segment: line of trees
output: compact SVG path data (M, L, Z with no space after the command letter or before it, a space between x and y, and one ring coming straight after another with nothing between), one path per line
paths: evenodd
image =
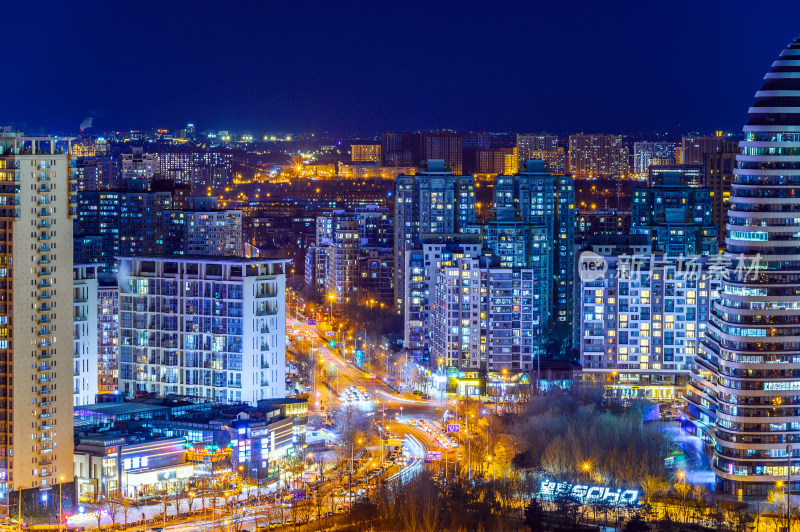
M642 423L642 409L640 405L633 405L618 414L603 408L601 400L587 400L575 394L555 391L544 395L532 397L523 413L517 417L509 429L519 449L513 464L520 469L540 471L560 480L585 482L589 480L622 487L641 485L650 477L666 478L665 460L673 448L670 438L656 426Z

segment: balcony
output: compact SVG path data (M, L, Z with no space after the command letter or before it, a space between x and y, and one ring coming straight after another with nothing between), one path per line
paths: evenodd
M267 290L269 291L258 292L260 293L256 294L256 298L272 298L277 297L278 293L277 291L271 291Z
M44 233L39 233L37 238L40 242L44 241L48 241L50 240L50 236L48 234Z
M261 361L260 368L263 369L269 369L270 367L268 361L262 359Z
M39 280L38 286L40 289L53 287L52 286L52 283L48 280L41 280L40 282Z
M37 296L37 299L41 301L51 300L51 295L45 292L39 292Z
M73 299L73 303L85 303L89 300L85 297L78 297ZM121 309L124 310L132 310L130 309ZM141 309L137 309L135 310L139 310Z
M48 338L47 340L39 340L41 341L37 344L39 348L49 347L51 346L51 342Z
M44 431L53 429L51 425L43 424L39 426L39 430ZM49 418L49 415L48 416Z

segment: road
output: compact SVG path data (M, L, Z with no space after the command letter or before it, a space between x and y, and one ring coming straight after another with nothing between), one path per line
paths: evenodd
M317 377L316 392L318 402L314 402L314 411L322 412L323 407L327 411L341 403L338 395L350 386L363 387L374 400L371 405L365 406L388 431L410 443L406 447L410 456L420 460L420 464L414 464L414 470L420 468L429 450L440 451L447 457L446 452L433 437L418 426L409 426L409 420L417 421L424 419L434 425L441 421L442 416L448 405L446 398L424 400L412 394L398 394L378 378L370 378L370 375L343 359L338 350L332 349L328 343L319 338L316 326L287 316L287 331L294 330L300 332L310 344L317 366L314 371ZM336 378L329 379L332 390L328 389L322 377L322 369ZM455 453L451 452L448 459L453 461Z

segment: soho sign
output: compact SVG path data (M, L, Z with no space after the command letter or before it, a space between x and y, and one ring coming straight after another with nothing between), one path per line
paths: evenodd
M563 494L568 494L579 499L587 501L606 501L614 503L630 504L634 504L638 501L639 495L639 490L627 490L615 489L604 486L591 486L566 483L558 483L547 480L543 480L540 485L539 496L545 496L552 497Z

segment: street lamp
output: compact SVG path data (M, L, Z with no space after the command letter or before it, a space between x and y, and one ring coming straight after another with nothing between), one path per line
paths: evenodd
M63 476L60 476L59 491L59 519L58 530L61 531L61 524L63 519L62 498L62 489L64 478ZM21 495L21 489L20 491L20 497Z

